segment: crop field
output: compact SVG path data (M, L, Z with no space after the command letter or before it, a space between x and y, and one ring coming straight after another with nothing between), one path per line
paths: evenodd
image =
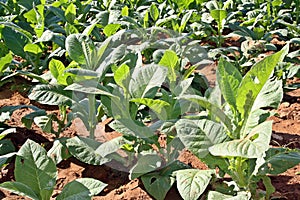
M210 0L84 0L0 0L0 199L13 200L19 199L48 200L52 199L63 200L87 199L102 200L169 200L221 200L225 199L248 200L300 200L300 0Z

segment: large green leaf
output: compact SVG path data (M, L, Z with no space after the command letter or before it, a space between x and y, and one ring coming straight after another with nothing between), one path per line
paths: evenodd
M15 151L15 147L11 140L5 139L3 140L1 140L0 143L0 155L4 155Z
M3 21L2 22L1 20L0 25L4 25L6 27L10 28L15 31L25 36L28 40L30 43L32 40L32 35L31 33L27 31L15 24L11 22Z
M146 154L139 158L135 166L134 165L130 171L130 175L129 176L131 180L132 180L139 177L144 174L151 172L161 167L162 167L162 159L159 155L155 154Z
M72 24L73 24L76 17L76 8L74 4L72 3L70 3L65 11L65 17L67 21L68 22Z
M221 90L223 96L227 103L231 106L236 110L236 98L237 90L242 79L242 75L240 73L237 68L230 63L225 60L226 59L221 58L218 65L217 72L216 72L218 84Z
M181 119L175 125L177 132L178 136L186 148L187 148L198 157L201 158L205 157L209 153L208 148L213 145L221 143L225 141L227 137L226 133L222 125L218 123L205 119L201 120L197 120Z
M33 7L33 5L38 5L42 3L40 2L44 2L45 5L45 1L37 0L18 0L18 4L22 5L23 6L28 10L32 9Z
M5 55L6 56L0 57L0 73L4 72L5 70L9 65L13 59L13 57L11 53L10 52Z
M150 14L151 18L155 21L158 19L159 15L159 11L156 5L154 4L156 3L152 3L150 7Z
M277 108L279 105L283 97L283 93L282 86L283 88L282 81L283 80L279 80L275 79L276 80L268 80L265 84L261 90L258 94L256 99L255 100L253 105L251 111L261 108L269 107L273 108Z
M167 102L162 100L157 99L143 98L134 98L129 101L145 105L149 107L150 109L154 111L158 118L162 120L166 120L168 117L168 109L170 106L171 105Z
M258 175L261 175L272 174L276 175L282 173L300 163L300 152L295 150L290 150L282 148L271 148L266 152L265 163L259 168Z
M231 119L216 105L212 103L205 98L198 95L184 95L179 98L184 99L185 99L196 103L202 107L210 111L211 115L213 115L217 117L226 127L231 133L233 129Z
M177 96L181 96L185 94L186 93L188 93L191 88L191 86L193 82L194 78L189 78L185 79L177 83L176 88L175 86L174 91L171 91Z
M58 195L56 199L59 200L74 200L83 199L87 200L92 198L90 197L97 195L108 185L100 181L90 178L81 178L73 181L69 183L63 188L62 192Z
M95 151L101 144L101 143L91 139L87 138L78 137L74 137L69 139L66 142L66 147L67 145L69 151L74 157L83 162L88 164L97 165L101 165L110 161L110 159L106 158L104 158L99 154Z
M263 60L254 65L247 73L244 77L238 89L236 98L236 102L237 108L242 118L246 120L249 116L249 114L258 95L262 89L269 78L276 65L283 60L284 56L288 53L288 45L286 45L281 51L267 57Z
M35 111L28 114L21 118L23 119L21 119L22 123L27 127L25 128L31 129L32 125L34 121L34 118L37 117L42 116L46 116L47 114L45 110L40 109L40 110Z
M49 69L54 78L56 79L59 84L64 85L68 85L67 81L67 77L65 73L65 68L64 64L60 61L55 59L52 59L49 63Z
M178 6L180 10L187 9L189 6L194 0L172 0L172 2L176 3L177 7Z
M48 151L47 153L48 157L52 158L53 160L56 164L60 163L63 160L67 159L72 156L71 155L68 150L66 144L66 142L68 138L59 138L55 140L54 139L53 146Z
M38 196L32 189L31 187L26 184L18 182L5 182L0 184L0 188L5 189L11 192L15 193L19 195L28 197L34 200L42 200Z
M283 90L282 82L283 81L279 80L274 79L276 80L268 80L259 93L256 98L250 111L248 119L244 123L244 128L242 134L241 132L241 137L245 137L251 130L254 127L263 121L265 121L267 117L271 116L270 115L268 111L262 109L267 107L270 108L274 108L276 109L279 105L283 97Z
M16 152L11 152L13 153L9 153L4 155L0 155L0 168L2 168L2 167L6 162L7 164L8 159L14 156L15 154L16 156Z
M10 78L16 76L26 76L31 78L34 79L38 80L39 82L44 84L48 84L48 81L44 79L41 75L36 74L29 71L17 70L16 72L9 74L11 75L5 76L2 80L2 81Z
M128 144L130 142L123 137L124 136L119 136L100 145L95 151L97 153L103 157L107 157L106 156L115 152L121 148L124 144Z
M42 84L34 86L30 93L28 97L32 100L38 101L40 103L50 105L55 105L64 104L71 105L71 104L73 101L72 96L72 92L70 91L65 91L63 86L57 85L47 85Z
M200 196L205 190L210 182L211 179L213 174L215 174L215 170L209 170L189 169L186 169L182 170L176 171L176 175L177 187L179 192L181 196L184 200L197 200Z
M91 52L95 48L92 44L92 42L87 36L79 34L71 34L66 38L66 42L65 43L66 49L71 59L75 61L80 64L87 64L86 56L85 55L85 51Z
M52 128L53 120L54 115L52 114L45 116L39 116L34 118L34 121L36 125L40 127L43 131L48 133L52 133L53 127Z
M147 126L143 123L139 121L130 119L119 119L118 121L124 125L122 126L126 126L128 131L128 129L134 133L134 137L135 136L139 138L143 138L144 140L148 140L149 143L152 139L150 138L153 137L155 135L153 131Z
M67 90L80 92L88 94L97 94L109 96L115 96L110 93L111 92L106 91L106 88L100 85L98 85L98 82L94 81L83 81L85 82L75 83L74 83L66 87L64 90Z
M24 184L31 188L38 197L43 200L47 200L51 197L56 181L57 173L56 166L52 159L47 156L46 150L36 143L28 139L25 144L21 147L17 154L15 165L15 170L14 172L16 181Z
M135 98L141 98L145 97L145 96L149 90L155 87L160 87L161 85L164 81L166 77L166 68L155 65L147 65L149 66L138 67L134 69L129 85L129 91L132 97Z
M128 65L124 64L123 64L114 71L114 79L117 85L118 84L123 89L125 94L129 91L126 90L128 90L130 78L130 69Z
M116 33L116 31L122 26L119 24L109 24L105 26L103 30L103 33L108 37Z
M168 68L168 78L171 82L175 82L176 80L176 67L178 63L178 59L177 55L174 51L170 50L166 50L164 54L159 63L159 65L161 65Z
M152 172L141 176L141 179L145 188L146 188L147 192L151 194L154 198L158 200L164 200L167 193L171 188L175 181L175 177L171 174L179 170L188 168L188 166L178 161L176 161L161 169L157 172Z
M251 194L243 191L242 192L238 192L236 196L234 196L223 194L219 192L215 191L209 191L208 195L207 200L220 200L218 199L227 200L250 200L251 198Z
M24 49L25 46L29 41L26 36L10 28L6 27L2 29L2 37L5 42L5 43L13 53L26 59L27 57L28 59L28 53L25 52Z
M215 10L211 10L210 13L211 15L216 21L218 25L218 30L220 30L220 32L223 28L223 24L224 24L223 20L225 20L227 16L227 11L223 9L213 9Z
M214 146L209 147L209 151L212 155L217 156L219 156L232 157L232 156L248 158L257 158L264 157L265 153L269 148L269 143L271 138L272 130L272 121L267 121L260 124L254 128L252 129L247 138L242 139L238 139L214 145Z
M31 109L35 111L41 111L41 109L37 108L39 107L28 105L20 105L16 106L4 106L0 108L1 117L0 120L1 122L6 120L10 118L10 117L13 113L15 111L19 109L27 108Z
M24 51L27 52L32 53L30 54L38 55L42 53L43 51L39 45L35 44L28 43L30 44L26 44L24 47Z
M42 4L34 6L34 7L29 11L23 15L32 26L34 26L34 30L37 36L37 37L41 37L44 31L44 27L45 27L44 23L45 19L45 6Z

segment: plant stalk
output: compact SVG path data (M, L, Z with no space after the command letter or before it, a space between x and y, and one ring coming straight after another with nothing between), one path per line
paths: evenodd
M245 177L243 171L243 161L241 157L237 157L236 160L236 166L237 178L238 178L237 182L239 186L240 187L246 189L247 187L246 180L245 182Z
M95 95L93 94L88 94L89 108L89 130L88 130L90 134L90 139L95 139L95 136L96 122L97 124L96 119L96 111L95 107L96 103Z

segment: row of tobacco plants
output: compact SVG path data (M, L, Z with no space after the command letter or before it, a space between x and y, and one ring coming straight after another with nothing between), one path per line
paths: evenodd
M0 137L0 166L5 166L15 156L15 181L0 183L0 188L34 199L50 200L56 183L57 173L56 164L72 156L87 164L102 165L114 160L128 170L130 179L140 178L149 194L156 199L163 199L174 183L184 200L197 199L201 196L208 199L269 199L274 190L268 175L282 173L300 162L300 151L283 148L269 148L272 131L272 122L266 119L272 115L271 108L277 108L283 96L283 89L294 89L295 85L285 85L286 79L299 75L299 23L300 1L270 1L260 0L240 1L170 0L166 1L120 0L116 1L42 0L1 0L0 5L0 65L1 87L18 75L32 80L32 87L28 94L29 99L47 105L56 105L59 110L59 116L32 105L6 106L0 109L1 132ZM17 151L12 142L5 137L17 131L12 127L6 128L5 123L16 109L30 108L32 112L21 119L29 130L34 123L45 132L56 136L52 147L48 151L30 139ZM104 190L106 184L92 178L82 178L68 183L56 199L88 199ZM123 135L103 143L95 140L96 124L108 118L113 119L109 126ZM60 133L70 126L74 118L80 118L91 136L87 137L60 138ZM209 170L194 169L176 160L185 147L208 166ZM206 77L197 72L197 67L218 61L216 85L210 88ZM230 37L239 37L239 45L225 45ZM261 60L260 55L268 51L274 51L272 55ZM256 184L262 181L267 191L261 192ZM226 174L231 176L232 182L223 181ZM273 44L274 39L281 41L286 45Z

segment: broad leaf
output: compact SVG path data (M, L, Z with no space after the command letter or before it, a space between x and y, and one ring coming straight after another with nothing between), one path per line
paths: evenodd
M4 26L9 28L17 32L18 33L19 33L26 37L29 42L32 42L32 35L31 33L27 31L15 24L11 22L3 21L2 22L1 20L0 25L4 25Z
M159 11L155 4L156 3L152 3L150 7L150 14L151 18L155 21L158 19L159 15Z
M4 155L15 151L15 147L11 140L5 139L3 140L1 140L0 143L0 155Z
M194 0L172 0L172 2L176 3L176 4L180 10L187 9L189 6L193 1Z
M48 81L46 80L41 76L36 74L29 71L17 70L16 72L12 73L9 75L4 77L2 80L5 80L10 78L14 76L22 76L24 75L33 79L35 79L39 81L39 82L44 84L48 84Z
M32 189L37 196L41 199L50 199L56 182L57 173L56 166L52 159L47 156L46 150L36 143L28 139L25 144L21 147L17 154L15 165L15 169L14 173L15 175L16 181L26 185Z
M205 98L197 95L184 95L179 98L184 99L185 99L196 103L202 107L210 111L211 115L213 115L217 117L226 127L231 133L233 129L231 122L231 119L216 105L210 102Z
M67 145L69 151L74 157L83 162L88 164L97 165L101 165L105 163L110 161L110 159L106 158L104 158L99 154L95 151L101 144L101 143L94 140L88 138L74 137L69 139L66 142L66 147Z
M234 196L223 194L219 192L215 191L209 191L208 195L207 200L215 200L219 199L226 200L250 200L251 198L251 194L243 191L242 192L238 192L236 196Z
M135 166L130 170L130 174L129 176L131 180L132 180L139 177L144 174L151 172L161 167L162 167L162 159L159 155L155 154L146 154L148 155L144 155L139 158Z
M36 125L40 127L43 131L48 133L52 133L52 128L53 130L52 126L53 120L53 114L49 114L51 115L43 116L39 116L34 118L34 121Z
M215 174L215 170L209 170L189 169L186 169L182 170L176 171L176 175L177 187L179 192L181 196L184 200L197 200L200 196L205 190L210 182L211 179L213 174Z
M143 138L144 140L148 140L148 142L150 142L152 137L155 135L153 131L148 127L139 121L130 119L119 119L118 121L123 124L124 127L125 125L128 131L128 129L135 134L133 135L140 138Z
M117 85L118 84L123 89L125 94L129 91L126 90L128 90L130 78L130 69L128 65L124 64L123 64L114 71L114 79Z
M65 66L61 61L53 59L49 62L49 69L53 77L57 79L59 75L63 73L65 69Z
M21 119L22 123L27 127L25 128L31 129L32 125L33 121L34 123L34 118L41 116L46 116L47 114L45 110L40 110L42 109L38 110L34 112L32 112L28 114L21 118L23 119Z
M238 89L236 99L237 108L242 118L247 119L254 103L258 95L269 78L273 70L278 63L282 61L284 57L288 52L288 44L279 52L267 57L263 60L254 65L247 73L244 77Z
M168 78L171 82L175 82L176 80L176 67L178 63L178 58L175 52L171 50L166 50L164 54L159 63L159 65L163 66L168 68Z
M227 103L231 106L236 110L236 98L237 90L242 79L242 76L236 67L233 66L233 65L222 58L221 58L218 65L217 72L216 72L218 84L222 92L222 94Z
M64 64L60 61L55 59L52 59L49 63L49 69L54 78L56 79L59 84L64 85L68 85L67 81L67 77L65 73L65 68Z
M171 188L175 181L175 177L172 176L172 173L176 172L178 170L184 169L188 168L188 166L178 161L176 161L161 169L157 172L152 172L141 176L141 179L145 188L154 198L158 200L162 200L166 198L165 197L167 193Z
M0 113L5 113L5 115L0 117L4 118L3 119L4 120L9 119L9 118L12 114L15 111L19 109L27 108L31 109L35 111L41 111L41 109L37 108L39 107L28 105L21 105L17 106L4 106L1 108L0 109ZM0 120L2 121L2 119Z
M135 98L141 98L145 97L145 96L149 90L155 87L160 87L161 85L164 81L166 77L166 68L155 65L149 65L147 66L139 67L135 69L132 75L129 85L129 91L132 97Z
M1 169L3 165L7 162L9 158L14 157L12 156L16 155L16 152L11 152L13 153L9 153L4 155L0 155L0 167ZM1 189L1 185L0 187Z
M103 30L103 33L108 37L116 33L117 31L121 26L120 24L109 24L105 26Z
M247 120L244 124L244 128L241 137L245 137L253 127L266 120L266 118L270 116L269 112L265 110L261 110L261 109L266 108L274 108L276 109L279 105L283 97L282 82L281 80L268 80L259 93L256 98L250 111L249 116Z
M119 136L100 145L95 151L95 152L103 157L105 157L110 154L115 152L121 148L124 144L129 143L130 142L123 137L124 136Z
M162 120L166 120L168 117L168 109L170 106L170 104L169 103L162 100L157 99L143 98L134 98L129 101L145 105L151 109L153 111L154 111L158 118Z
M5 42L5 43L13 53L23 58L27 58L28 56L28 54L23 49L25 46L29 41L24 35L11 29L11 28L6 27L2 29L2 37Z
M72 200L85 199L87 200L92 198L90 197L97 195L108 185L100 181L90 178L81 178L73 181L69 183L63 188L62 192L58 195L56 199L59 200Z
M223 9L213 9L215 10L211 10L210 13L211 15L216 21L218 25L218 29L221 31L223 28L223 23L224 25L223 19L224 21L227 16L227 11Z
M106 91L108 90L102 86L97 83L99 82L93 81L83 81L85 82L75 83L74 83L66 87L64 90L69 91L67 90L73 91L80 92L88 94L97 94L109 96L113 96L110 92Z
M180 97L181 96L190 91L188 90L191 89L191 85L193 81L193 78L188 78L184 80L183 80L178 83L177 84L175 88L174 87L174 91L172 91L175 95Z
M76 17L76 8L74 4L72 3L70 3L65 11L65 17L67 21L68 22L72 24L73 24Z
M65 91L63 86L55 85L46 85L40 84L42 85L36 85L31 91L28 97L32 100L38 101L38 102L42 104L53 105L66 104L70 106L73 100L72 97L72 92L70 91Z
M69 68L71 69L67 69L64 71L75 75L77 76L74 79L78 82L84 80L92 79L94 78L98 78L102 75L98 73L93 70L91 70L80 68Z
M19 182L3 182L5 183L1 183L0 186L1 189L5 189L9 191L17 194L21 196L25 196L30 198L34 200L40 200L39 196L33 191L31 187L26 184ZM50 200L50 197L49 198Z
M282 173L300 163L300 152L298 151L290 150L282 148L271 148L266 152L265 163L259 168L258 175L274 174L275 175Z
M213 145L221 143L225 141L227 137L226 133L223 127L218 123L211 121L203 119L204 120L196 120L180 119L175 125L177 132L178 136L186 148L187 148L199 158L203 158L209 153L208 148Z
M55 163L57 164L64 160L69 158L71 155L68 150L66 144L66 142L68 138L58 138L53 142L53 146L49 149L47 153L48 157L52 158Z
M29 44L31 43L27 44L24 46L24 51L27 52L37 55L42 53L43 52L39 45L35 44Z
M10 52L5 55L6 56L0 57L0 73L4 72L7 67L8 67L11 62L12 62L13 58L12 54Z
M68 53L72 60L73 60L80 64L87 64L86 62L86 58L84 52L85 51L90 50L88 51L92 51L92 47L87 44L91 44L91 40L87 39L89 38L84 35L78 34L70 34L66 39L65 45ZM83 49L86 48L86 50Z
M217 156L233 157L234 156L238 157L251 158L257 158L264 157L265 153L269 148L269 143L271 138L272 130L272 121L267 121L263 123L262 123L254 128L252 129L247 138L243 139L238 139L214 145L214 146L209 147L209 151L212 155Z

